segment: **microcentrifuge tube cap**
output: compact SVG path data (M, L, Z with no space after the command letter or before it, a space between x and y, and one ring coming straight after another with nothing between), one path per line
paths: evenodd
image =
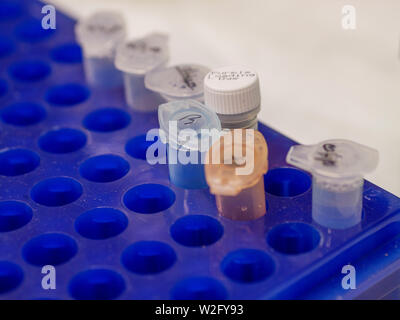
M268 171L268 149L267 144L263 136L259 131L251 129L236 129L227 131L225 130L219 141L213 144L208 152L207 157L208 162L205 166L206 179L212 194L224 196L235 196L245 190L258 185L263 176ZM262 183L262 197L265 204L265 198L264 189Z
M221 125L218 117L215 112L207 108L197 100L178 100L160 105L158 111L158 115L160 127L164 132L166 136L169 140L169 144L174 144L177 146L184 146L186 149L191 150L205 152L209 149L212 139L218 139L221 131ZM196 134L196 139L187 139L187 135L180 135L181 132L186 129L191 129L192 134ZM170 125L174 123L176 122L177 129L175 132L170 130ZM206 150L201 150L203 146Z
M100 58L105 57L114 57L116 46L125 38L126 32L126 28L124 18L120 13L113 11L98 11L87 18L80 20L77 24L75 29L78 42L80 43L83 48L85 56L90 57L96 57Z
M169 59L168 36L162 33L151 33L143 38L131 40L120 44L117 48L115 64L116 68L124 72L137 75L143 75L152 70L165 65Z
M203 66L194 64L184 64L155 70L146 74L145 79L145 85L147 89L157 92L164 96L168 101L182 99L190 99L203 100L203 84L205 75L209 72L209 69Z
M257 73L247 67L241 66L228 66L216 69L209 72L204 79L204 98L206 106L215 110L217 114L230 115L240 114L260 109L261 100L259 79Z
M377 167L379 156L378 151L369 147L347 140L338 139L325 141L315 145L298 145L291 147L286 159L288 163L317 175L325 177L328 179L335 179L336 186L342 179L346 183L350 180L362 178L366 174L371 172Z

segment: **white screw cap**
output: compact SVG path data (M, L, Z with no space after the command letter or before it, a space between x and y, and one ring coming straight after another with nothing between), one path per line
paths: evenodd
M229 115L245 113L260 108L261 98L259 80L257 73L247 67L241 66L228 66L212 70L212 71L207 74L204 80L204 93L205 105L213 110L218 114L224 114Z

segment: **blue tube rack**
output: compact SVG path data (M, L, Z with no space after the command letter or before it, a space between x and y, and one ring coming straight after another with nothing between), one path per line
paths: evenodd
M42 3L29 0L2 0L0 7L0 299L320 299L399 298L400 274L400 199L369 182L365 182L362 223L352 228L344 230L330 230L320 226L311 220L311 180L308 174L287 165L285 159L288 149L296 143L260 122L259 128L268 142L270 171L264 176L268 209L266 216L258 220L246 222L231 221L218 216L214 197L207 190L183 190L170 184L167 165L149 165L144 159L149 143L144 140L149 129L158 127L157 114L136 114L125 105L122 88L106 90L89 89L84 80L80 48L76 45L73 28L75 21L57 11L57 30L43 30L40 25ZM44 290L41 286L43 265L54 265L56 272L56 290ZM342 286L342 267L349 264L355 266L357 289L344 290Z

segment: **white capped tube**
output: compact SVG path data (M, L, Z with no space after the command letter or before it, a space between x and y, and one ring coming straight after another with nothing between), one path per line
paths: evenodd
M247 67L241 66L227 66L221 68L215 69L209 72L204 79L204 93L205 105L215 111L218 115L223 129L247 129L245 128L258 129L257 116L260 111L261 101L259 78L256 72Z

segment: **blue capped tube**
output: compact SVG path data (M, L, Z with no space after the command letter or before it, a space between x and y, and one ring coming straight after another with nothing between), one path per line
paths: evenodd
M213 143L219 138L221 130L220 120L215 112L209 109L199 102L195 100L177 100L159 106L158 114L161 132L160 136L168 146L168 162L170 179L172 183L179 187L186 189L200 189L208 187L205 177L204 169L204 165L207 152Z

